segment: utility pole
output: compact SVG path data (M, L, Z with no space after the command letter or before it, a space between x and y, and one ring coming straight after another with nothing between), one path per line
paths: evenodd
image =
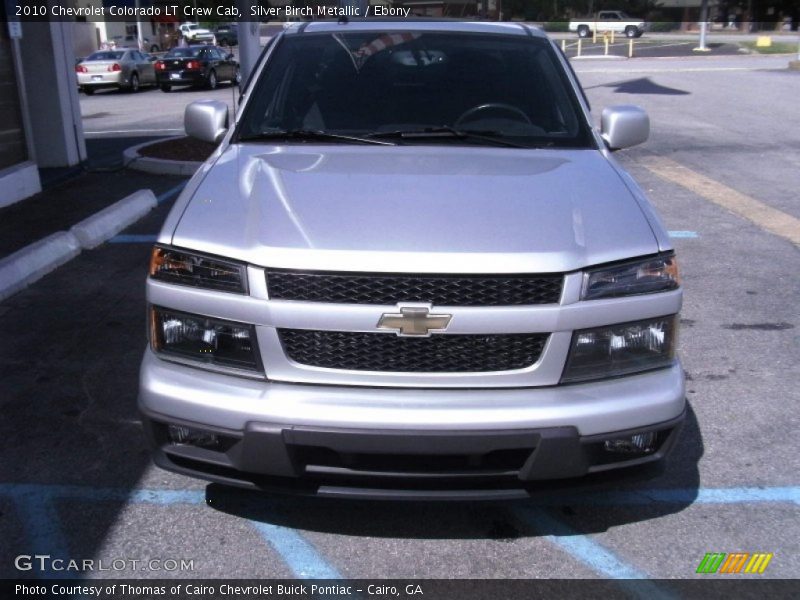
M136 18L137 47L140 52L144 50L144 45L142 31L140 13L140 0L135 0Z
M699 46L692 50L699 52L708 52L709 50L706 44L707 27L709 15L709 0L702 0L700 15L700 39Z
M260 23L251 17L251 7L256 6L259 0L236 0L236 6L239 11L238 45L239 51L239 60L242 85L246 81L249 75L257 63L260 52Z

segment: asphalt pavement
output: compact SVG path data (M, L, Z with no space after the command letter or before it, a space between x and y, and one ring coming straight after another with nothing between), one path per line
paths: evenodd
M769 227L800 217L798 205L800 130L796 126L800 73L786 71L784 57L731 57L574 62L598 119L602 106L633 103L648 109L653 131L648 144L615 154L648 193L674 239L686 292L680 344L691 411L679 444L662 471L643 472L644 481L596 478L572 490L543 489L532 501L445 504L350 502L291 499L236 491L161 471L150 464L135 406L138 366L146 342L144 280L151 241L168 211L172 197L112 242L83 254L24 291L0 303L0 408L4 416L0 424L0 578L49 574L16 571L14 557L35 552L78 558L189 559L193 568L169 572L130 568L89 576L202 577L613 578L625 590L630 578L692 578L705 552L772 552L766 573L749 578L798 578L800 574L800 459L795 451L800 403L800 367L798 245ZM83 114L108 113L83 121L98 132L180 130L181 103L207 92L164 94L155 89L136 96L136 106L122 105L123 95L101 94L81 99ZM661 580L643 594L651 597L680 596ZM752 201L732 203L737 194Z

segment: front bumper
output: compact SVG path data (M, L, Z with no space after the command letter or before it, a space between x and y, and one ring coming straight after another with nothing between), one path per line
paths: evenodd
M538 480L567 478L660 460L673 445L686 408L682 369L678 361L670 368L612 380L552 387L513 389L444 389L432 390L306 385L248 380L204 371L160 360L147 349L142 366L139 405L159 467L221 483L296 493L357 497L450 498L516 497L528 495L527 486ZM603 450L604 441L657 430L656 451L642 455L613 455ZM171 423L215 433L221 441L216 449L171 443L166 428Z

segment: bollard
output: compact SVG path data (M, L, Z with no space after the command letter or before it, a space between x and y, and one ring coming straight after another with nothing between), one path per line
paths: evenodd
M597 30L596 25L592 32L592 40L593 44L596 44L597 40Z
M577 56L579 57L581 56L582 44L582 38L580 38L578 39L577 48Z
M614 43L614 39L615 33L613 29L611 31L611 41L612 45Z
M562 52L566 53L566 39L562 39L561 42L561 48Z
M633 57L634 47L634 41L632 37L629 41L629 48L628 57L631 58Z
M604 35L604 55L608 56L609 46L609 39L607 35Z

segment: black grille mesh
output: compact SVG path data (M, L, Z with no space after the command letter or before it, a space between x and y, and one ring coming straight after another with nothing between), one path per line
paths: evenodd
M400 302L423 302L441 306L503 306L559 303L564 276L557 274L506 276L486 275L445 276L441 275L314 273L267 270L267 282L270 298L277 299L333 303L393 305Z
M334 369L394 372L473 372L504 371L528 367L538 360L549 334L440 335L425 338L401 337L393 334L282 329L277 329L286 354L295 362L307 365Z

